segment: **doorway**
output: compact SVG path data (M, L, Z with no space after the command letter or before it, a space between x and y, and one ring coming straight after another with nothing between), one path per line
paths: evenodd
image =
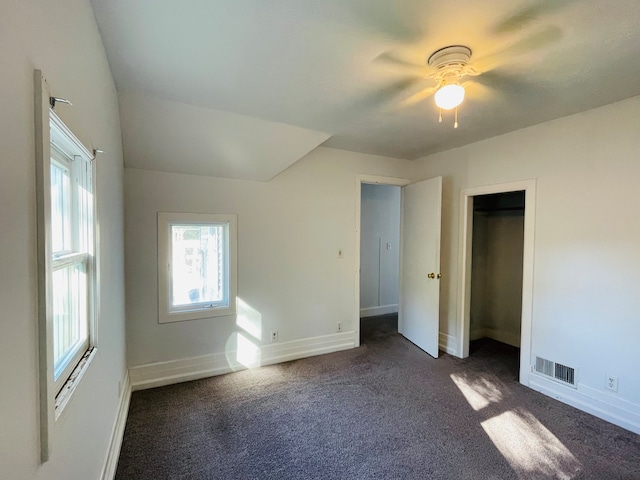
M365 343L373 339L386 337L398 332L398 321L400 250L401 192L401 186L381 184L361 184L360 253L360 342Z
M392 185L401 187L400 228L400 262L398 288L398 332L434 358L438 358L439 348L439 305L440 265L440 246L442 199L442 176L414 182L398 178L356 175L356 245L355 294L354 324L356 328L354 342L356 347L360 345L360 310L361 272L360 261L361 239L361 193L363 185L368 184ZM387 243L382 243L384 249Z
M517 182L464 189L461 192L460 228L460 252L459 257L461 273L459 279L460 292L459 301L460 323L459 350L462 358L469 356L472 341L482 338L488 338L519 349L517 372L520 383L527 384L531 350L531 312L533 292L533 253L535 194L535 179Z
M361 315L375 314L382 310L366 310L361 313L362 281L361 251L362 247L361 233L362 225L362 190L370 185L387 187L390 186L400 189L404 186L410 184L410 180L401 178L367 175L357 175L355 183L356 206L355 225L356 236L355 249L356 264L355 279L355 300L353 322L355 329L354 342L354 346L357 347L361 345L362 330L361 327ZM395 323L385 326L386 330L390 328L397 330L397 308ZM366 294L377 297L378 295L375 291L375 282L373 287L368 287L368 291L373 292ZM364 308L369 308L373 305L365 305ZM400 283L398 279L398 288L400 287Z

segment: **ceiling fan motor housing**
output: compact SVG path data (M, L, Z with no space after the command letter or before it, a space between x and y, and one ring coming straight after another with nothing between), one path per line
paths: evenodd
M434 52L428 59L428 66L436 70L435 77L440 85L455 83L459 82L460 78L468 74L472 74L472 69L467 66L472 52L468 47L459 45L445 47Z
M464 99L465 91L463 87L459 85L460 78L469 73L467 66L471 56L471 51L468 47L460 45L453 45L435 51L428 59L427 64L437 72L434 75L439 86L435 94L435 103L440 108L440 112L455 108L455 119L454 128L458 128L458 114L457 108ZM439 121L442 122L442 113L440 113Z
M454 67L462 67L466 66L470 59L472 51L468 47L459 45L445 47L434 52L428 59L428 65L433 68L440 70Z

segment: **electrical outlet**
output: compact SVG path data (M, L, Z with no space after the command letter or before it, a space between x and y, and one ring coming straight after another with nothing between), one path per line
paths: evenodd
M277 342L278 340L278 331L276 330L271 332L271 342Z
M337 325L337 330L335 331L339 332L342 332L342 322L338 322Z
M618 377L610 376L612 375L607 375L605 381L605 388L614 392L618 392Z

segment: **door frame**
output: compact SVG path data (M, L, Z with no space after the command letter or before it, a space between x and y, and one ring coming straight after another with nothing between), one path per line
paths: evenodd
M461 359L469 356L470 328L471 283L473 215L473 200L475 196L518 191L524 191L525 195L522 302L519 382L528 386L528 375L530 371L532 326L533 290L534 260L535 218L536 179L529 179L520 181L466 188L460 190L459 239L458 265L459 269L458 282L458 306L459 328L458 350Z
M361 196L362 184L369 184L388 185L402 187L414 181L403 178L358 174L356 176L355 193L356 197L355 222L355 281L354 324L355 330L354 347L360 347L360 268L361 232Z

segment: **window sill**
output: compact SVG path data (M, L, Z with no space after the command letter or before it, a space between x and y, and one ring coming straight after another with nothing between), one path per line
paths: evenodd
M82 377L83 377L96 353L97 349L96 347L90 347L82 357L74 370L55 398L55 420L57 421L70 400Z
M236 308L232 308L231 306L221 306L219 307L201 309L187 310L176 312L160 312L158 322L159 324L202 319L207 319L211 318L236 315Z

